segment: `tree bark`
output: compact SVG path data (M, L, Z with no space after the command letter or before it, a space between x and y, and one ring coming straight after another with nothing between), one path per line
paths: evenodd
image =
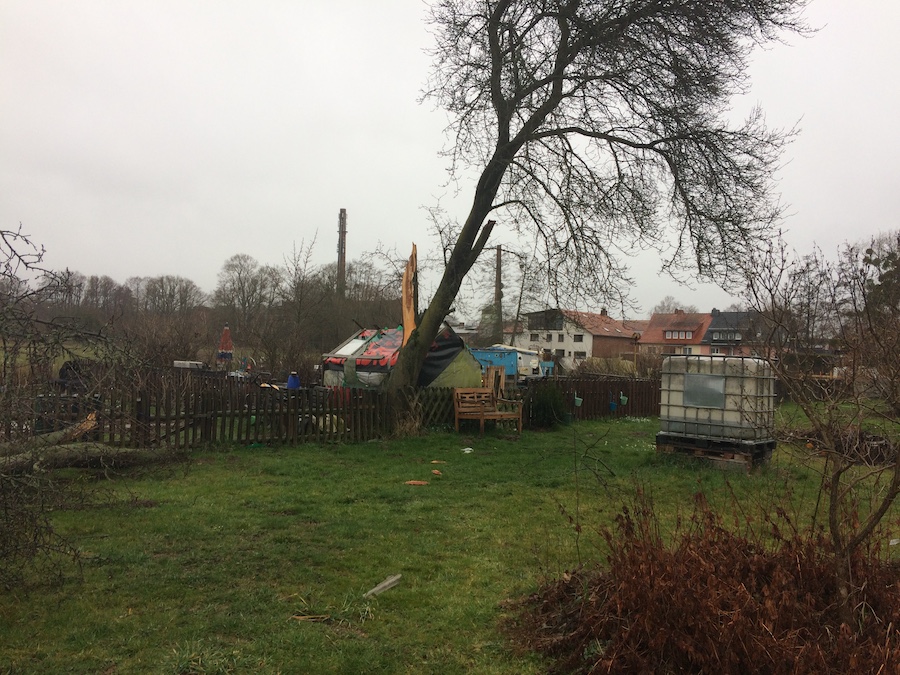
M428 351L439 331L442 323L450 311L464 279L487 244L495 224L493 220L485 221L490 212L508 163L522 145L522 139L498 147L480 178L473 205L452 251L440 283L420 322L401 351L396 365L389 379L388 388L393 389L404 386L415 386Z
M157 462L172 458L176 456L173 452L167 450L151 449L136 449L118 448L98 443L93 442L62 445L49 448L35 449L0 459L0 474L19 474L63 468L101 466L117 468Z

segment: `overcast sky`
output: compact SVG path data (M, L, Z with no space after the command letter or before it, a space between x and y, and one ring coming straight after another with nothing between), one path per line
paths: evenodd
M339 208L348 209L348 259L381 245L407 251L414 240L421 248L430 245L425 207L440 201L452 216L463 219L473 188L463 183L460 197L447 187L446 161L437 155L444 143L445 114L417 101L430 66L424 4L415 0L265 0L261 2L216 0L0 0L0 229L22 229L48 249L47 264L125 281L129 276L181 275L211 292L223 262L234 253L246 253L266 264L280 265L286 252L317 236L316 261L334 261ZM894 0L812 0L806 16L819 33L757 54L752 68L753 91L736 109L761 103L771 127L789 127L799 122L801 135L787 151L779 187L791 215L785 222L788 242L803 253L817 243L827 254L841 244L899 227L900 69L900 4ZM731 303L728 295L708 285L689 290L657 277L655 260L640 260L633 295L645 311L668 294L706 310Z

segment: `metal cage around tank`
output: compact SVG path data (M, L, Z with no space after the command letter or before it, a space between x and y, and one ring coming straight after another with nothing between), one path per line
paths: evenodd
M660 390L660 430L657 436L657 447L662 451L678 451L704 456L756 463L767 460L775 446L774 426L775 416L775 381L770 365L760 358L683 355L666 357L662 364Z

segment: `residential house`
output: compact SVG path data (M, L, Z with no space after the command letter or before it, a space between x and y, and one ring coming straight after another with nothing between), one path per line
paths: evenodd
M711 313L711 322L701 341L706 353L713 355L732 356L750 356L754 353L748 343L755 338L755 330L752 325L752 316L751 312L721 311L714 308Z
M641 353L661 355L682 354L710 354L711 345L703 342L714 317L709 313L687 313L682 310L677 310L673 313L653 314L639 340Z
M617 358L635 353L637 338L647 325L647 321L621 321L610 317L605 309L598 313L594 313L557 309L549 309L526 314L526 328L515 336L515 346L540 352L550 352L556 361L566 369L572 369L589 357Z

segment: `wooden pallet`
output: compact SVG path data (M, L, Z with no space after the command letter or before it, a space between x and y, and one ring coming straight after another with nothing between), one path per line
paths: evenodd
M682 444L664 443L657 443L657 451L661 453L689 456L710 462L723 469L749 471L754 466L754 458L752 453L738 451L732 448L716 447L700 447Z

